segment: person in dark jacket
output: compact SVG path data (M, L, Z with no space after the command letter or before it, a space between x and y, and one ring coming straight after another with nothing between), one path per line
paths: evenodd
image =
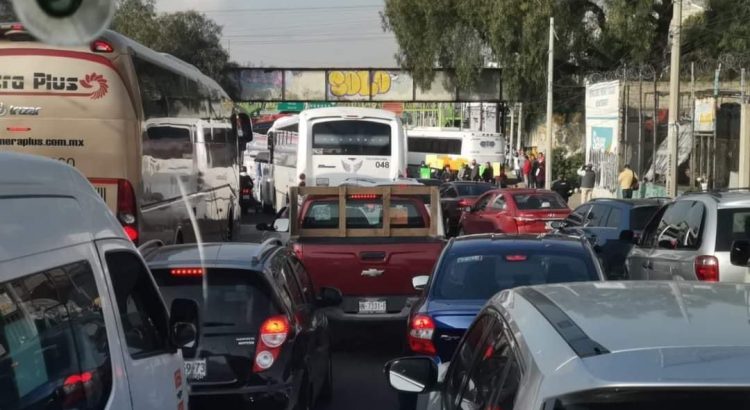
M494 182L494 171L492 166L490 162L487 162L482 173L481 178L484 182L490 183Z
M532 155L531 162L530 184L529 188L537 188L537 180L536 176L539 169L539 163L536 157Z
M560 175L556 181L552 183L551 190L559 194L567 203L569 199L573 192L573 188L571 186L565 178L564 175Z
M481 177L480 172L480 168L476 160L472 160L470 168L471 169L470 178L468 178L472 181L479 181Z
M457 179L461 181L465 181L469 179L471 171L468 164L464 164L460 169L457 176Z
M596 175L591 164L587 164L580 169L577 173L581 178L581 184L580 182L582 196L581 201L582 204L588 202L592 199L593 189L595 185L596 181Z
M534 174L536 181L536 188L545 189L546 173L546 165L544 153L540 153L536 162L537 166Z

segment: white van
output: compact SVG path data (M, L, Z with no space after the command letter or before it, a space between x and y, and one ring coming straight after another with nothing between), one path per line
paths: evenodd
M198 308L196 303L183 300L173 303L171 317L143 260L118 221L89 181L71 166L43 157L0 152L0 409L62 408L69 409L188 409L188 393L180 349L196 342Z

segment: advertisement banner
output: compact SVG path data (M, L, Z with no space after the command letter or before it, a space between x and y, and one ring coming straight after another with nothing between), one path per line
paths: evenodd
M715 98L705 98L701 99L696 99L695 103L694 122L694 126L695 132L713 133L715 124L716 104Z
M586 163L592 164L598 175L596 187L612 191L617 189L617 182L616 178L619 171L618 153L621 124L620 106L621 102L620 95L620 81L613 81L586 85Z

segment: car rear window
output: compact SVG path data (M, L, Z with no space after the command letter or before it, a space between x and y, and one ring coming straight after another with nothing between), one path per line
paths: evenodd
M201 328L205 329L212 328L222 328L229 331L248 332L257 330L265 319L272 315L277 314L278 310L273 302L268 284L265 279L261 277L259 273L247 270L217 269L206 270L206 299L204 300L203 276L191 276L173 275L170 269L157 269L152 271L162 294L168 307L177 298L194 300L201 306L202 318Z
M655 205L653 206L642 206L636 207L631 209L630 214L630 229L634 231L640 231L644 229L647 224L651 219L656 212L660 209L660 206Z
M348 229L383 229L383 207L382 200L378 199L358 200L347 201L346 214L346 225ZM338 228L339 210L338 200L314 201L309 207L302 223L302 227L306 229L334 229ZM391 202L390 223L392 228L426 228L426 223L415 202L395 200Z
M455 186L459 196L479 196L490 190L496 188L492 185L488 184L458 184Z
M736 209L720 209L717 213L717 230L716 247L715 251L720 251L725 252L730 250L732 242L736 240L750 240L750 208L738 208Z
M583 249L566 253L559 250L504 250L495 248L484 252L456 252L448 254L438 271L433 296L437 299L488 299L498 292L515 287L541 284L575 282L598 280L597 270L590 254Z
M531 211L536 210L559 209L564 209L568 208L567 204L557 195L553 193L534 193L532 194L514 194L513 197L519 210L526 210Z

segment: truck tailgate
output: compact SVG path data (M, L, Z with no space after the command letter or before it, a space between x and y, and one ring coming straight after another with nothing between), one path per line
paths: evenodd
M417 295L411 283L413 276L430 274L445 242L435 239L423 239L417 240L410 238L400 241L396 238L387 238L379 242L374 238L367 238L367 242L350 239L340 239L335 242L330 241L318 242L306 241L295 246L317 289L323 286L339 288L345 296Z

